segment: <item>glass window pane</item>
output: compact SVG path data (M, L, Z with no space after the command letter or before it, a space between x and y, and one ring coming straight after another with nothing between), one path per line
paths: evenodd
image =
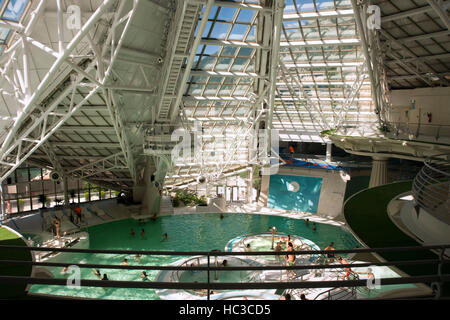
M2 18L4 19L13 21L18 22L22 16L25 9L29 1L30 0L10 0L8 6L5 11Z

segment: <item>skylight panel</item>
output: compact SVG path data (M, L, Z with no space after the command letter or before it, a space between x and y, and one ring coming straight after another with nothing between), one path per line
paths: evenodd
M2 17L3 19L16 22L19 22L22 16L29 1L30 0L10 0L6 9Z

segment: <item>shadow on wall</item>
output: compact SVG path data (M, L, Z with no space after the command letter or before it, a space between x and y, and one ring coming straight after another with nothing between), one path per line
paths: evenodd
M272 175L270 178L269 192L268 207L272 208L295 211L300 211L313 213L317 213L322 184L322 178L286 175Z

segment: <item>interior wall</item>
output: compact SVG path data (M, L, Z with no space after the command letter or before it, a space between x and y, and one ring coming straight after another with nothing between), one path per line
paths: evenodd
M390 113L390 120L394 122L402 122L417 123L439 125L448 125L450 122L450 112L448 112L448 108L450 99L450 87L439 87L437 88L423 88L408 90L392 90L390 96L392 105L392 109ZM431 113L431 120L429 122L428 113Z
M347 179L342 172L331 170L311 169L307 168L289 167L282 167L277 174L284 175L292 175L306 177L313 177L322 178L322 184L319 201L316 214L322 216L335 217L339 216L342 212L346 188Z

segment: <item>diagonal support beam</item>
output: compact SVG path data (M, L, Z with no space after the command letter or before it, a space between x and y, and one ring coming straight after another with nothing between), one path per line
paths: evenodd
M438 15L443 23L450 32L450 20L449 16L447 12L447 8L443 6L445 5L444 4L442 0L427 0L427 1L429 4Z
M195 37L189 56L181 82L181 86L178 90L178 93L176 97L175 103L172 107L172 109L170 112L170 118L172 124L175 120L177 115L177 111L179 110L182 97L184 93L189 76L190 72L192 68L197 51L198 48L202 39L202 36L207 24L209 17L211 11L214 4L214 0L208 0L205 9L203 13L202 19L198 28L196 37Z

